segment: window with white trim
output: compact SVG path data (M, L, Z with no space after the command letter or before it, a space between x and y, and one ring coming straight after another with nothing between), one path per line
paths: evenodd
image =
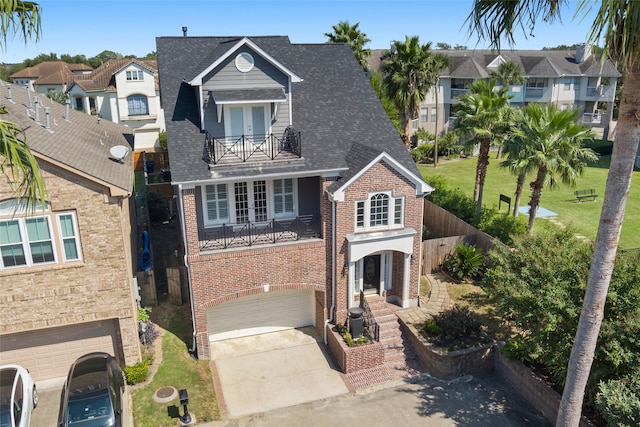
M128 114L129 116L142 115L149 115L148 101L146 96L142 95L132 95L128 97L127 96Z
M214 185L207 185L204 190L205 200L205 208L206 222L209 224L217 224L229 222L229 205L227 189L227 184L216 184Z
M390 192L381 192L377 193L372 193L367 201L356 201L356 229L361 230L391 228L402 227L404 222L404 197L393 197Z
M283 216L292 216L295 212L295 201L294 180L289 178L290 179L277 179L273 181L273 195L274 213L276 217Z
M129 70L131 71L126 71L126 80L129 81L140 81L144 80L144 75L143 71L139 70Z
M0 202L0 270L24 267L30 267L65 262L79 261L81 257L80 243L75 215L69 212L56 214L56 220L54 224L47 205L44 210L44 215L27 216L25 207L16 198ZM42 205L35 207L34 213L43 212ZM57 253L62 253L61 259Z

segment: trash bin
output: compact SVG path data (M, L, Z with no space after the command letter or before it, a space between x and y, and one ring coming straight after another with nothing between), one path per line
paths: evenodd
M170 182L171 180L171 172L169 168L161 169L163 181L166 182Z
M153 173L154 171L154 161L152 160L147 160L146 163L146 172L149 173Z
M363 309L360 307L353 307L349 309L349 329L351 336L355 339L361 336L364 332Z

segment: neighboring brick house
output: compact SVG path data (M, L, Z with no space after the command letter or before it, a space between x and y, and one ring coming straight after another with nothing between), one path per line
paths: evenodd
M560 110L578 108L582 111L581 124L592 127L593 131L607 138L613 125L613 111L617 82L621 75L609 59L603 63L593 54L589 46L581 45L574 51L536 50L504 50L500 52L488 50L438 50L433 52L441 53L448 57L452 65L442 72L438 86L438 98L433 87L421 105L419 117L412 122L412 133L420 127L431 133L442 133L454 128L455 122L455 110L458 96L468 92L469 84L478 79L489 79L492 72L496 72L500 64L507 61L513 61L521 67L524 83L510 83L508 93L512 95L511 104L518 107L531 103L555 103ZM369 62L372 69L379 70L386 54L386 50L374 50Z
M17 201L3 177L0 192L0 364L16 363L28 368L37 381L65 376L71 363L79 356L90 351L106 351L114 355L122 365L140 361L134 281L130 211L133 160L131 154L121 159L133 144L133 136L128 128L69 109L41 96L2 82L0 89L1 105L8 111L1 118L15 123L22 129L43 173L47 192L44 213L40 204L34 212L16 209Z
M62 92L66 92L73 82L74 77L89 73L93 70L90 66L83 64L71 64L61 61L44 61L34 66L25 68L11 75L10 77L15 85L22 86L28 86L30 90L44 95L51 91Z
M161 150L159 143L159 132L165 131L164 118L160 100L158 83L157 60L126 59L110 59L87 75L76 76L68 91L72 108L96 115L108 120L128 126L134 130L136 146L134 148L135 152Z
M376 295L397 306L408 307L418 305L420 246L424 195L434 190L425 183L349 48L341 44L292 44L287 37L184 37L157 37L158 63L174 189L176 193L183 231L194 318L194 342L200 358L210 359L209 346L212 341L312 325L324 337L335 323L345 323L349 309L358 305L362 293Z

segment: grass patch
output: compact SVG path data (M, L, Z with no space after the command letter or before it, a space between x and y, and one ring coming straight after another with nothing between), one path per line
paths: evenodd
M572 226L576 231L592 240L595 240L604 194L610 160L610 156L602 156L598 161L588 166L583 176L578 178L575 189L561 184L557 189L543 189L540 205L558 214L557 220L568 226ZM473 196L473 192L477 157L441 163L435 168L431 165L417 165L425 179L433 175L444 175L450 188L460 188L466 195ZM620 250L638 247L637 237L640 233L640 171L634 171L626 207L619 246ZM503 194L513 198L516 184L516 177L510 174L508 170L499 167L500 160L495 160L495 152L492 157L487 174L483 196L484 206L497 208L499 203L499 195ZM589 201L577 202L573 192L578 189L591 189L595 189L599 197L593 202ZM528 183L534 180L533 175L527 178L522 204L526 206L531 198ZM543 227L544 219L536 219L536 228ZM502 203L502 212L506 211L505 203Z
M166 331L163 336L162 362L151 383L133 392L132 396L135 426L178 426L177 416L182 413L178 397L172 402L160 404L153 400L153 396L160 387L170 386L180 389L187 388L189 395L189 412L195 416L198 422L220 420L220 416L208 360L196 360L190 356L182 339L171 332Z

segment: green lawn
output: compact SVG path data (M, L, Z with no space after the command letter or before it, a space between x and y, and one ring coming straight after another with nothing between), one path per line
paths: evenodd
M555 189L544 188L541 199L540 206L558 214L556 219L564 224L572 226L580 233L591 239L595 239L601 210L610 156L603 156L596 163L589 166L578 180L575 188L562 185ZM477 157L440 163L436 169L432 164L418 166L424 178L438 174L446 178L449 188L460 188L471 197L473 193ZM625 212L619 248L626 249L640 247L640 171L635 170ZM484 206L498 208L500 194L511 197L513 202L516 183L516 177L511 175L508 170L499 168L499 160L495 160L495 153L493 153L486 179L483 196ZM596 202L586 201L578 203L573 193L577 189L591 189L595 189L598 195ZM522 205L527 205L530 197L528 184L535 177L531 176L527 179ZM536 228L543 220L536 219ZM503 201L501 210L506 211L506 207Z

